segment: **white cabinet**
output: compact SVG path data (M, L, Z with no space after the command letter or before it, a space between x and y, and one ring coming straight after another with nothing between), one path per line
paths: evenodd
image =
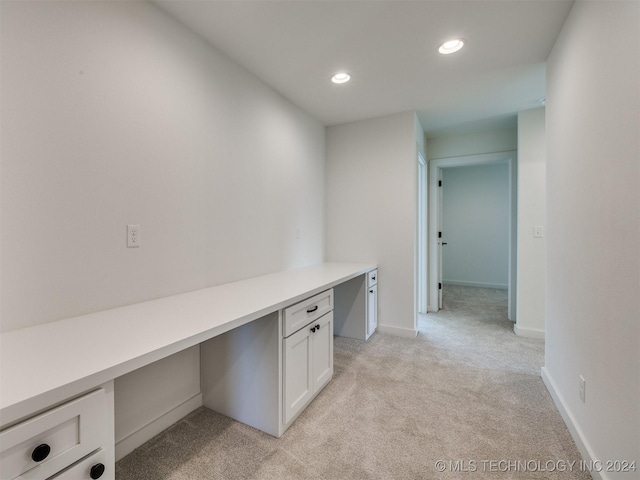
M277 437L281 436L295 419L330 380L333 374L333 290L330 289L236 328L202 343L200 347L201 361L201 388L204 406Z
M366 323L367 339L374 333L377 327L377 292L378 286L374 285L368 289L367 298L366 319Z
M336 335L364 340L368 340L377 328L377 314L378 270L374 269L360 276L334 287L334 326Z
M68 468L94 452L102 451L101 462L105 470L98 477L95 469L93 478L114 479L113 446L113 400L112 381L109 384L92 392L3 430L0 434L0 479L5 480L42 480L47 479Z
M366 314L366 326L367 338L369 338L375 331L377 327L377 308L378 300L377 302L378 278L378 271L377 269L367 273L367 291Z
M310 322L299 330L283 340L284 414L284 424L288 426L333 376L333 314L329 312L323 316Z

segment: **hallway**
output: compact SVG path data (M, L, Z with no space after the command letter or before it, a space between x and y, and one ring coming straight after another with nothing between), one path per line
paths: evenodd
M335 336L334 378L280 440L202 407L117 463L117 480L271 479L436 479L494 479L589 480L590 474L580 471L580 456L539 375L544 356L543 341L516 337L506 316L506 291L452 287L445 291L445 310L422 317L419 337L405 338L377 333L367 342ZM520 467L505 462L520 462Z
M449 285L443 285L443 309L438 312L419 316L419 336L450 352L460 361L476 367L484 367L500 370L526 373L540 377L540 369L544 364L544 340L517 337L513 331L514 323L507 319L507 290Z

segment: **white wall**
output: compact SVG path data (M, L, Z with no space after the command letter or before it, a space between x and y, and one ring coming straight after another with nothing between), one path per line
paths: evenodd
M465 133L463 134L440 135L432 138L428 137L427 148L427 156L429 160L487 153L493 153L517 150L517 129L503 129L480 132Z
M538 108L518 113L518 261L518 298L515 331L518 335L537 338L544 338L545 322L545 286L546 264L544 231L545 223L545 175L546 153L545 108ZM543 238L534 237L534 226L543 226Z
M326 137L326 256L329 261L370 261L379 264L379 292L378 317L380 329L401 335L415 335L414 302L414 253L416 206L416 177L417 165L415 115L413 111L327 128Z
M640 2L593 2L577 1L574 5L548 60L546 123L547 129L547 229L546 349L544 377L583 452L602 461L635 460L640 467L640 139ZM637 471L626 473L604 472L601 478L620 479L638 479ZM586 378L586 403L579 399L579 374Z
M2 264L1 321L5 331L146 300L324 260L324 127L150 3L144 2L2 2L1 222ZM143 387L155 373L153 368L133 373L135 380L116 380L117 440L140 427L149 419L167 412L199 391L197 350L172 359L163 373L165 384L177 385L184 398L158 395L142 417L132 414L148 396ZM126 224L141 224L142 248L126 249Z
M447 168L442 169L443 186L442 191L443 198L442 209L442 241L447 243L442 252L443 283L506 289L508 285L509 245L509 169L507 163Z

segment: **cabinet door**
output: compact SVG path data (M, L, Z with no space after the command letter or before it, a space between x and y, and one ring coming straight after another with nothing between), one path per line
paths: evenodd
M367 317L366 324L367 334L367 338L372 335L377 327L377 290L378 286L375 285L367 289Z
M333 311L321 317L318 321L314 323L316 330L312 335L313 370L314 392L316 392L329 382L333 374Z
M312 359L312 345L311 345L313 334L310 329L313 325L309 325L284 340L283 354L284 384L284 423L287 424L306 404L313 394Z

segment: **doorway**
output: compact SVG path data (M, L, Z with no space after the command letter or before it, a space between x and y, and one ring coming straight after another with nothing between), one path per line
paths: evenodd
M430 164L430 174L429 243L429 278L428 311L435 312L442 308L442 267L444 240L442 232L443 207L442 194L443 169L458 167L500 164L506 164L508 169L508 241L507 278L508 317L511 321L515 321L516 304L516 279L517 213L517 152L511 151L500 153L464 156L433 160Z

